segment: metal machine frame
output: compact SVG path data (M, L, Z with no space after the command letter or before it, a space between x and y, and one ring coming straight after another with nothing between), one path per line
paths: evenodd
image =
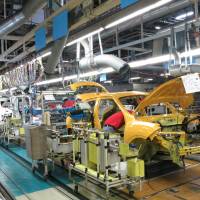
M116 164L117 168L115 172L116 173L113 177L113 171L111 174L111 167L109 164L109 158L108 154L111 140L121 140L121 137L117 134L115 134L114 138L110 138L110 133L107 132L89 128L90 124L86 122L73 123L73 132L74 130L73 139L73 161L69 168L69 175L71 178L71 171L75 171L81 174L85 177L85 181L86 185L89 180L92 180L103 185L106 189L106 196L109 197L109 192L111 188L122 188L126 187L131 195L134 193L134 188L138 185L141 187L143 176L139 177L131 177L126 174L125 176L120 174L120 168L121 158L125 161L129 159L137 159L138 153L136 149L132 152L130 151L126 154L121 153L120 147L111 147L118 152L119 159ZM89 144L92 144L96 146L97 155L96 158L97 164L96 169L89 166L89 160L88 156L94 152L89 151ZM101 171L100 167L102 163L101 157L103 152L105 165L104 172ZM81 142L82 141L83 146L79 153L76 151L77 143ZM78 155L83 154L85 159L85 163L81 163L80 158L81 157L77 158L77 152ZM91 136L95 134L96 141L91 141ZM103 147L102 149L102 142L103 140Z

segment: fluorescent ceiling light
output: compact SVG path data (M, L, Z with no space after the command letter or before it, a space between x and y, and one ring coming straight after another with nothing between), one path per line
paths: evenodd
M140 77L134 77L130 78L130 80L140 80L142 78Z
M106 83L111 84L112 82L112 80L108 80L103 82Z
M109 24L105 27L107 29L118 25L129 20L139 16L148 12L152 10L160 7L174 0L161 0L156 3L150 5L141 9L126 16L121 18L120 19Z
M155 27L156 30L160 30L162 28L159 26L155 26Z
M42 81L34 84L38 86L43 85L54 83L61 82L62 80L62 78L55 78L57 79L52 79L44 81Z
M13 88L1 90L0 92L3 93L10 91L9 90L13 91L17 89L17 87L13 87Z
M191 11L180 15L176 17L176 20L182 20L190 16L193 16L195 14L193 13L195 12Z
M38 58L43 58L48 56L52 54L52 52L48 51L50 52L47 52L44 54L36 58L40 59Z
M17 89L17 87L14 87L10 89L12 91Z
M64 47L69 46L70 46L82 41L83 40L88 38L101 32L105 29L101 27L100 29L99 27L99 29L92 32L77 39L72 41L73 42L66 43L68 44Z
M147 83L153 81L155 79L149 78L145 78L144 81L144 83Z
M200 55L200 48L196 48L198 49L194 49L186 52L181 53L180 55L182 58L185 57L196 56Z
M131 68L139 67L153 64L157 64L167 62L171 59L174 59L174 56L169 54L161 56L150 58L145 60L130 62L129 64ZM84 78L88 77L102 74L106 74L114 72L113 68L109 67L101 70L89 72L81 74L80 73L80 78ZM194 49L187 52L184 52L180 54L181 58L200 55L200 48L196 49ZM60 82L62 82L63 79L60 77L61 78L52 79L44 81L39 82L34 85L38 85L37 86L43 85ZM77 79L78 77L76 74L64 77L64 80L70 80ZM136 80L136 78L138 79L141 77L133 77L132 80ZM8 91L6 88L5 90L1 90L0 92L4 92ZM13 89L12 87L11 91Z
M169 54L161 56L158 57L155 57L143 60L131 62L129 64L131 68L141 67L143 66L157 64L167 62L171 59L174 59L174 56ZM180 53L180 57L183 58L185 57L196 56L200 55L200 48L196 48L198 49L194 49L187 52Z
M1 90L0 92L3 93L10 91L7 89L3 89L5 90Z
M72 80L77 78L77 75L72 75L64 77L65 82L67 80Z
M85 73L79 75L80 78L84 78L98 75L108 73L110 73L114 71L112 68L109 67L102 70L98 70L97 72L97 70ZM38 86L45 85L55 83L62 82L63 80L63 78L59 77L61 78L52 79L36 83L34 84ZM78 75L76 74L68 76L66 76L64 78L65 81L74 80L72 79L77 79L78 77Z
M130 67L133 68L144 66L153 64L157 64L169 61L171 57L170 56L168 53L167 55L159 56L160 57L155 57L139 61L136 61L129 63ZM173 56L172 57L173 59Z

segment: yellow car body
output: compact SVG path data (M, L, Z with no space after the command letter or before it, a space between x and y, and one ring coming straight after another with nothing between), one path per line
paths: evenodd
M101 100L106 99L112 99L123 113L125 121L124 132L124 139L126 143L130 143L138 138L145 139L149 138L152 140L156 134L161 130L161 125L173 125L182 124L186 116L182 113L177 111L177 109L171 104L175 103L179 104L182 108L186 108L192 104L194 99L192 94L186 94L181 78L176 78L165 83L161 85L150 93L150 94L142 92L133 91L129 92L124 92L110 93L102 86L100 84L91 82L91 83L86 85L95 85L104 88L104 93L96 93L78 94L77 97L83 101L95 101L94 112L94 122L95 128L102 129L101 121L98 116L99 112L99 107ZM119 98L128 97L131 96L135 97L140 96L146 97L139 104L135 110L134 114L130 114L121 102ZM170 114L159 115L153 116L148 116L144 109L150 105L162 103L170 110ZM85 82L76 83L76 86L80 86Z
M128 111L121 102L119 98L130 97L144 97L148 95L148 94L143 92L132 91L130 92L107 93L100 93L95 95L87 94L85 94L82 99L81 96L83 95L78 95L82 101L90 102L95 101L94 112L93 110L94 116L94 124L95 128L100 129L104 128L99 117L99 109L101 101L104 100L109 99L114 101L118 107L121 112L123 113L125 122L124 131L124 139L126 143L131 143L132 140L139 138L145 139L149 138L153 139L156 132L160 130L160 128L159 124L144 122L137 120L134 114L129 113Z
M177 104L183 109L187 108L194 102L193 94L186 94L181 78L176 78L165 83L161 85L154 90L150 94L134 91L130 92L106 93L90 94L86 94L81 97L81 95L78 97L84 101L89 102L94 102L93 113L94 120L94 124L95 128L99 129L103 129L103 124L102 117L100 111L101 102L105 100L112 100L117 106L119 111L123 112L125 123L123 129L124 142L128 144L133 143L138 143L135 141L146 141L151 144L152 152L153 153L149 156L153 156L155 152L153 151L158 151L169 152L171 157L173 161L179 165L181 165L181 161L180 154L182 157L184 153L200 152L200 147L196 147L192 150L187 146L185 140L186 136L186 132L181 129L179 130L168 129L163 130L161 126L170 126L183 125L185 117L184 113L179 111L175 108L173 104ZM153 116L148 116L146 112L147 107L154 104L164 104L169 111L170 109L170 113L157 115ZM120 99L126 97L135 97L133 98L145 97L131 113L125 107ZM178 150L177 142L181 145L181 151ZM174 139L177 140L175 143L172 142Z
M107 93L108 91L105 87L100 84L95 82L81 81L79 82L77 82L69 85L70 89L74 91L78 91L80 88L84 87L93 88L91 87L98 89L96 90L101 90L97 93Z
M69 87L72 91L76 93L76 99L81 99L79 100L85 101L87 99L91 99L96 97L101 93L108 93L108 91L105 87L100 84L95 82L81 81L79 82L74 83L70 85L69 86ZM95 93L94 91L90 92L88 91L80 92L78 91L82 88L86 88L91 89L91 88L95 89Z
M186 108L192 104L194 100L193 95L194 94L186 94L184 86L181 78L178 78L171 80L161 85L152 91L138 107L137 110L144 108L144 107L152 104L161 103L179 103L182 108Z

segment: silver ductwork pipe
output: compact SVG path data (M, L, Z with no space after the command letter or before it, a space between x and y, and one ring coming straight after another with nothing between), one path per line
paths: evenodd
M28 2L22 10L22 11L14 16L10 19L5 21L5 22L0 25L0 38L2 38L18 28L22 25L40 8L48 1L44 0L29 0Z
M82 45L84 49L85 57L89 57L92 56L90 51L89 42L87 40L83 40L82 42L81 40L81 45Z
M175 65L170 67L169 72L171 76L176 77L184 75L190 73L200 73L200 65L198 64L191 64L186 66L184 65Z
M122 75L127 73L129 71L130 67L126 62L119 58L113 55L107 54L102 54L104 55L100 55L92 57L85 57L80 60L79 65L80 70L91 69L98 69L102 68L111 67L118 73Z
M181 59L180 54L177 50L176 48L172 48L172 53L175 59L175 65L180 65L181 63Z
M127 62L124 61L120 58L113 55L107 54L102 54L97 56L93 55L93 49L92 45L90 45L88 40L84 40L79 43L83 46L85 54L85 57L80 60L79 63L79 69L83 71L89 69L100 69L108 67L112 67L114 70L114 71L118 73L122 76L126 74L130 69L130 67Z
M61 56L62 56L62 53L67 40L68 36L65 37L59 40L55 41L51 49L51 54L52 52L51 56L48 57L47 64L44 70L46 74L50 74L48 75L54 74L54 71L57 65L59 64Z

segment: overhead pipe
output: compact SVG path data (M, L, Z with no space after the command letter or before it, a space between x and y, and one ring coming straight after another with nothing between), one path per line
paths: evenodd
M178 77L189 73L200 73L200 65L198 64L191 64L187 65L187 66L183 64L184 65L175 66L171 66L169 70L170 75L174 77Z
M126 74L130 69L130 67L128 63L124 61L120 58L113 55L108 54L104 54L98 55L97 56L93 55L93 49L92 45L87 41L89 40L83 40L79 43L83 46L85 54L85 57L80 60L79 63L79 68L80 70L93 69L99 69L108 67L112 67L114 70L116 72L122 75L122 76ZM92 42L91 40L90 42Z
M173 2L168 5L158 8L143 15L142 18L143 23L145 23L156 19L174 12L178 10L184 9L186 7L192 4L191 0L180 0L182 1L174 2ZM111 17L103 21L103 25L102 26L102 21L96 23L96 25L89 27L88 27L81 32L79 32L68 39L70 43L71 41L79 38L84 35L88 34L88 32L93 32L91 31L97 30L103 26L109 22L110 22L115 19L114 18L112 15ZM132 28L141 24L141 17L136 17L138 18L135 18L119 25L117 26L119 33L125 30ZM101 34L101 37L104 38L112 35L115 34L116 30L116 28L105 29ZM119 13L117 17L118 18L122 17L124 13ZM135 10L134 8L130 7L130 11L132 8L132 12L136 11ZM143 5L142 5L143 7L145 6ZM98 39L97 37L96 40Z
M87 40L85 40L81 42L82 47L83 46L85 54L85 57L80 60L79 65L80 70L91 69L97 69L107 67L111 67L117 72L121 74L122 76L128 72L130 68L128 64L129 63L127 63L121 59L113 55L107 54L100 55L96 56L91 55L89 44ZM168 13L185 7L186 6L191 4L191 0L186 0L177 3L173 3L169 6L165 6L164 8L160 8L155 11L150 12L144 15L143 17L143 21L145 22L154 19L159 16L164 15ZM119 25L119 29L120 31L124 30L128 27L132 27L137 25L141 23L140 19L138 18L139 19L134 19L134 21L130 20L130 22L125 23L121 25ZM106 30L104 35L104 33L101 33L103 37L107 36L113 33L113 30Z
M91 69L99 69L108 67L112 67L115 71L123 76L124 75L129 71L130 67L128 63L117 57L113 55L107 54L104 54L100 55L92 57L85 57L80 60L79 65L80 70Z
M169 14L169 13L177 11L178 9L182 9L187 6L191 5L191 0L181 0L183 1L171 3L169 6L164 6L163 8L159 8L144 15L143 18L143 22L145 22L153 20L161 16L163 16ZM83 30L81 33L76 34L72 36L71 35L68 41L70 41L69 42L80 37L101 27L102 27L102 22L95 24L95 27L93 26ZM129 21L118 26L120 32L128 28L133 27L140 24L141 22L141 18L137 18ZM21 45L21 44L25 41L21 40L15 45L14 45L5 52L3 56L7 56L9 53L13 51ZM109 30L105 30L101 35L102 38L104 38L108 36L113 34L115 31L115 29L107 29ZM70 1L71 2L67 3L66 4L67 7L69 3L70 4L69 7L75 7L77 2ZM30 53L35 51L35 49L36 48L32 47L27 51ZM16 58L21 59L26 55L25 54L24 56L22 52L19 57ZM33 30L27 39L31 36L33 36L33 32L34 34ZM60 11L57 12L59 12L63 11L64 7L65 6L63 6ZM2 68L6 68L5 64ZM14 60L11 62L15 62Z
M83 40L80 42L84 49L85 57L90 57L91 55L90 47L89 44L88 40Z
M26 22L33 14L47 2L46 0L29 0L28 2L22 10L21 12L15 15L10 19L5 21L5 22L0 25L0 38L2 38L18 28Z
M61 56L62 56L62 53L67 40L68 36L65 37L55 42L54 43L51 49L51 54L52 52L51 56L48 57L47 64L44 70L45 73L49 75L54 74L56 66L59 64Z

